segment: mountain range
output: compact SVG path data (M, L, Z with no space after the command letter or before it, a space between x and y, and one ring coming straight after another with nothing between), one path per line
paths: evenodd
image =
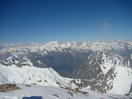
M132 87L132 41L102 41L80 42L66 42L52 41L54 42L42 43L17 44L6 44L0 45L0 82L1 84L8 83L31 84L36 84L46 86L52 86L73 88L78 87L76 88L82 89L84 88L103 93L114 94L119 94L123 95L131 93Z

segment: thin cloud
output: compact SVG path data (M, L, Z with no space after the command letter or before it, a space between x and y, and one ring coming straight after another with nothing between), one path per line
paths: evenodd
M112 24L111 23L109 18L104 18L100 20L98 26L99 24L100 32L100 36L105 40L113 40L113 35L111 29Z

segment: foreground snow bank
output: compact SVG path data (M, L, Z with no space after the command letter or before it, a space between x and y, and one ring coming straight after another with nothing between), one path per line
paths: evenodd
M30 85L26 86L28 85L16 85L18 86L22 89L20 90L18 90L5 93L0 93L0 99L25 99L27 98L25 97L29 97L26 99L32 99L35 97L37 97L34 99L113 99L114 95L110 96L109 94L109 96L97 93L98 92L94 92L90 90L87 91L87 94L83 94L79 92L75 93L73 92L69 92L69 90L61 88L50 86L46 86L32 85L28 86ZM129 99L128 97L120 96L114 96L117 98L123 97L121 98L125 99Z

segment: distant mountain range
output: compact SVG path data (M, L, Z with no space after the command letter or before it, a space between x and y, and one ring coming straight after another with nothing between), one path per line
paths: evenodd
M0 45L0 62L1 66L0 73L0 79L2 79L0 83L12 82L19 83L35 83L45 85L54 85L58 86L62 85L71 87L75 86L81 88L85 88L104 93L128 94L132 88L132 41L104 41L82 42L63 42L53 41L55 42L43 43L18 44L10 44ZM49 70L54 71L52 76L52 73L50 73L50 78L45 78L48 76L43 76L49 74L44 72L47 70L47 72L51 71ZM13 76L9 76L14 74L16 72L17 77ZM20 75L22 79L23 80L18 80ZM33 75L39 77L34 79ZM44 84L44 80L45 81L50 82L46 84L46 82ZM59 75L60 76L55 76L55 75ZM8 66L10 67L5 67ZM21 72L24 71L26 72ZM35 79L37 80L32 80Z

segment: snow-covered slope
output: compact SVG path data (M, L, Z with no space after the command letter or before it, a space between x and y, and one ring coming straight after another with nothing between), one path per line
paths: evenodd
M122 57L116 54L111 53L107 54L106 52L103 52L102 56L102 60L103 60L102 64L100 64L101 69L104 75L112 68L113 68L119 65L121 60L122 60Z
M108 84L113 83L112 86L113 86L111 90L109 91L108 92L108 93L119 94L124 94L129 93L131 87L130 87L132 84L132 69L131 69L127 67L116 67L114 73L116 77L112 80L114 81L111 81L109 80L110 83Z
M24 66L20 68L20 67L5 66L0 64L0 84L11 83L26 84L35 84L47 86L56 86L58 87L62 85L65 86L69 87L69 81L67 81L71 79L61 77L58 73L51 68L39 68L31 66Z

